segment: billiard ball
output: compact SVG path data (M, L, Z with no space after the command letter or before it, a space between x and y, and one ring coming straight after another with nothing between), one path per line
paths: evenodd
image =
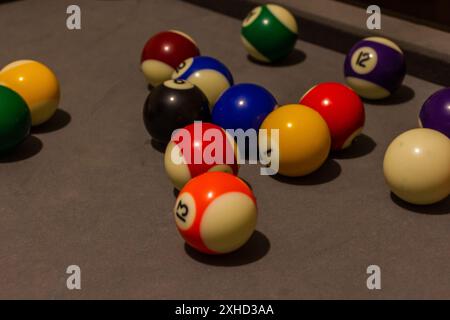
M220 171L238 175L237 151L237 147L232 137L227 134L225 130L218 126L211 123L203 122L194 122L176 133L167 146L165 153L164 163L166 172L175 187L179 190L191 179L199 175L209 171Z
M177 197L173 212L177 228L187 244L201 252L208 254L224 254L237 250L247 242L253 233L257 222L257 207L256 200L251 190L245 182L233 175L222 172L207 172L189 181Z
M450 140L443 134L435 130L424 128L419 128L407 131L401 134L393 140L387 149L384 158L383 167L385 179L392 192L400 198L407 202L414 204L423 205L435 203L447 197L450 193Z
M344 69L345 78L348 85L362 97L369 99L379 99L386 98L399 88L404 78L406 71L405 60L402 50L392 41L385 38L377 37L370 37L357 42L351 49L345 58Z
M241 34L241 39L245 48L251 57L262 62L275 62L288 56L292 51L296 42L298 33L298 25L293 15L286 9L278 5L272 4L266 4L255 8L249 13L242 23Z
M359 135L363 128L365 120L365 115L363 103L357 94L351 89L344 85L337 83L329 82L327 83L320 83L312 88L301 98L299 103L310 107L319 112L327 123L329 128L332 142L331 146L332 150L340 150L346 148L351 144L355 137Z
M432 95L426 100L421 109L419 116L419 124L421 127L433 129L439 131L444 134L450 139L450 88L443 88Z
M29 135L31 126L31 117L29 109L26 103L21 96L14 91L4 86L0 85L0 154L2 154L9 151L19 144Z
M56 111L60 100L60 88L58 80L53 71L45 65L39 62L31 60L20 60L6 65L0 72L0 84L1 84L17 92L26 102L31 112L32 125L36 126L44 123L51 118Z
M180 64L172 75L172 79L180 79L189 81L201 89L208 99L210 108L212 108L220 95L234 83L232 75L228 68L218 60L214 58L206 56L199 56L187 59Z
M191 57L198 56L200 53L195 41L188 35L182 32L174 30L160 32L150 38L144 46L141 56L141 69L149 84L154 87L171 78L172 74L180 63Z
M143 117L146 128L152 138L159 143L167 143L170 141L172 134L175 129L181 128L197 120L209 121L210 117L207 100L203 93L197 87L192 84L182 80L168 80L153 89L148 96L144 106Z
M241 129L246 130L251 129L258 130L262 122L268 114L274 110L277 105L277 101L269 91L259 85L247 83L231 86L220 96L213 109L212 114L212 122L226 129Z
M270 160L272 162L271 167L273 167L273 161L277 162L279 167L278 173L282 175L294 177L307 175L318 169L326 160L330 150L331 140L329 130L327 124L318 112L306 106L297 104L290 104L278 108L269 114L263 122L260 128L259 135L259 146L261 159L266 162ZM273 129L277 129L277 135L274 135Z

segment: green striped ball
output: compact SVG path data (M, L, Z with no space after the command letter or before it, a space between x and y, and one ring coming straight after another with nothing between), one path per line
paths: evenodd
M264 62L274 62L282 59L286 57L292 52L297 38L298 28L295 18L288 10L280 6L272 4L268 4L254 8L243 21L241 31L241 37L243 44L250 56L259 61Z

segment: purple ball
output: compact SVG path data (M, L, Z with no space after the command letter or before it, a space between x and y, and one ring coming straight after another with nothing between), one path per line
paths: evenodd
M431 95L425 102L422 107L419 116L419 122L422 127L436 130L444 134L450 139L450 87L447 87L440 90Z
M380 99L385 98L390 95L400 87L406 73L406 67L403 53L399 47L393 42L387 39L379 37L370 37L361 40L355 44L347 54L344 64L344 73L347 84L362 97L369 99Z

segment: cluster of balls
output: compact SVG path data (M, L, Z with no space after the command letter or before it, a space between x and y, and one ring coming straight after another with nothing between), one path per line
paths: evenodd
M276 100L266 89L254 84L234 84L233 76L227 67L217 59L207 56L202 56L193 39L181 31L170 30L161 32L151 37L147 42L142 53L141 68L149 84L153 87L145 102L143 115L146 128L153 141L166 147L165 158L165 168L176 189L180 190L174 209L174 217L179 231L191 246L203 252L213 254L232 252L242 246L252 235L256 225L257 211L256 200L249 186L238 177L237 150L234 140L225 131L226 123L258 129L265 116L275 108ZM200 125L203 132L214 127L222 136L223 150L230 150L234 157L230 163L226 161L226 151L221 160L211 163L203 159L203 150L212 144L201 136L199 140L192 139L189 152L200 155L200 161L193 163L186 161L184 152L180 147L176 129L184 128L195 138L195 125ZM246 111L240 113L246 117L240 118L238 114L232 115L233 110L239 113L237 95L243 95ZM182 161L175 163L172 154L178 155ZM235 108L227 105L235 98ZM237 124L234 120L239 120L241 124Z
M141 68L149 84L153 88L144 105L144 123L153 141L166 146L165 159L165 169L174 186L180 191L174 210L175 221L181 234L191 246L203 252L214 254L231 252L242 246L251 236L256 225L257 210L255 197L247 184L237 177L239 169L237 161L238 153L236 143L224 129L251 129L258 130L266 117L277 107L277 101L269 91L258 85L250 83L234 84L233 77L228 68L216 58L202 56L193 38L181 31L169 30L157 34L150 38L144 47L141 58ZM242 39L246 48L251 51L253 57L259 61L272 62L286 57L293 49L297 36L297 25L294 17L284 8L273 5L259 7L252 11L244 21L242 29ZM184 128L194 137L194 121L201 121L202 132L213 127L222 133L223 150L232 149L234 157L233 163L226 162L225 152L221 161L211 163L203 159L198 163L183 161L179 164L173 161L172 154L178 154L181 159L186 160L176 135L171 137L175 129ZM203 150L211 144L201 136L200 141L192 139L189 153L203 155Z
M51 118L55 112L59 104L60 94L59 83L54 73L48 67L41 63L30 60L19 60L6 65L0 72L0 153L2 154L10 152L27 138L30 133L31 126L37 126L43 124Z
M264 157L278 155L279 174L291 177L301 177L312 173L321 167L331 152L347 149L362 131L365 121L364 105L360 97L367 99L382 99L394 93L402 83L406 70L402 52L392 41L377 37L367 38L357 43L347 55L344 68L347 85L333 82L320 83L309 90L296 103L279 106L271 93L259 85L247 83L234 85L231 73L224 65L215 59L199 55L199 51L191 37L178 31L165 31L151 38L145 47L142 56L142 69L148 81L154 88L148 97L144 107L144 123L153 140L166 145L164 164L168 176L179 193L173 211L175 222L180 233L189 245L206 254L224 254L238 249L248 241L255 229L257 217L257 206L254 194L248 185L238 177L237 150L235 142L224 129L255 129L268 134L259 136L259 153ZM242 24L241 37L245 48L252 58L267 63L275 62L288 56L294 47L298 30L295 18L285 9L277 5L263 5L252 10ZM216 163L204 160L193 163L187 161L184 153L204 155L203 151L210 146L211 140L195 136L195 120L201 120L202 132L214 127L222 133L223 150L234 149L235 163L226 162L224 158ZM435 193L448 194L450 176L449 172L448 139L438 143L438 159L428 168L431 172L424 174L430 182L430 173L437 167L447 172L436 172L441 180L432 182ZM412 169L406 163L410 160L404 153L393 157L397 165L403 168L393 170L400 189L409 183L399 172ZM182 127L193 136L188 152L180 147L178 135L172 132ZM421 116L423 127L432 126L431 122ZM394 185L390 184L393 191L406 200ZM271 136L272 129L278 129L276 138ZM409 149L408 145L401 141L401 148ZM172 155L178 155L179 159L174 159Z

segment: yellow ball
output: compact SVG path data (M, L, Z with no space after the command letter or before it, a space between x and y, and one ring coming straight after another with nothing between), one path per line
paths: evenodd
M58 106L60 98L60 92L59 83L54 73L46 66L38 62L30 60L21 60L9 64L0 71L0 84L5 85L19 94L26 102L31 112L32 124L34 126L42 124L51 118L55 112Z
M268 151L263 148L271 150L270 155L271 161L278 161L279 165L279 173L286 176L303 176L311 173L319 168L326 160L330 150L331 140L329 130L325 121L318 112L306 106L297 104L290 104L278 108L268 115L261 125L260 129L267 129L267 139L265 135L264 131L260 131L259 137L260 147L260 152L263 154ZM278 129L278 143L275 134L270 129ZM278 153L278 159L276 157Z
M384 157L383 170L386 181L393 193L403 200L413 204L424 205L434 203L444 199L450 194L450 140L443 133L429 129L419 128L406 131L393 140L387 149Z

